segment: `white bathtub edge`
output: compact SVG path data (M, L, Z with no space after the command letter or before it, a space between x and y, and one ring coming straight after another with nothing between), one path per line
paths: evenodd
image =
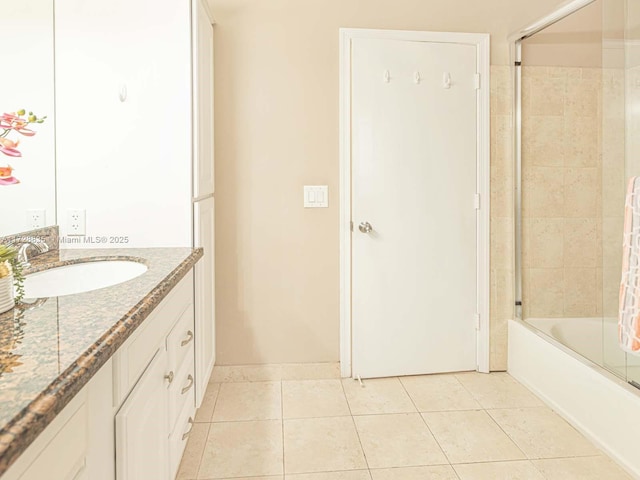
M551 343L518 321L510 319L508 337L508 373L532 391L635 478L640 480L640 457L637 453L638 437L640 433L640 394L630 391L628 386L622 385L594 367L586 364Z

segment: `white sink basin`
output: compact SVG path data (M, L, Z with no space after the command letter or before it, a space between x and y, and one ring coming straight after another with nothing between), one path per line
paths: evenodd
M139 262L122 260L105 260L79 263L53 268L25 276L24 288L26 298L37 298L61 296L86 292L115 285L137 277L147 271L147 266Z

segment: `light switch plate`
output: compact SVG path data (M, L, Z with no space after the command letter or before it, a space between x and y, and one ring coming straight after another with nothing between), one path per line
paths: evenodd
M304 208L328 208L328 186L304 186Z

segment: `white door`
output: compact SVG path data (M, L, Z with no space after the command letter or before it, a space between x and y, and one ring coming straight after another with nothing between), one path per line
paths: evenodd
M477 252L475 195L477 191L477 134L476 45L356 38L352 42L351 84L352 180L352 373L363 378L475 370L477 365L475 319L477 300ZM367 222L373 230L366 233Z

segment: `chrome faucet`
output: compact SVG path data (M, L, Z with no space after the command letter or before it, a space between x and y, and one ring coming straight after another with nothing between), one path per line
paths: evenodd
M18 248L18 254L17 258L24 268L29 268L31 265L28 258L28 251L30 247L34 247L40 255L49 251L49 247L47 243L38 237L20 236L9 241L7 245L13 246Z

